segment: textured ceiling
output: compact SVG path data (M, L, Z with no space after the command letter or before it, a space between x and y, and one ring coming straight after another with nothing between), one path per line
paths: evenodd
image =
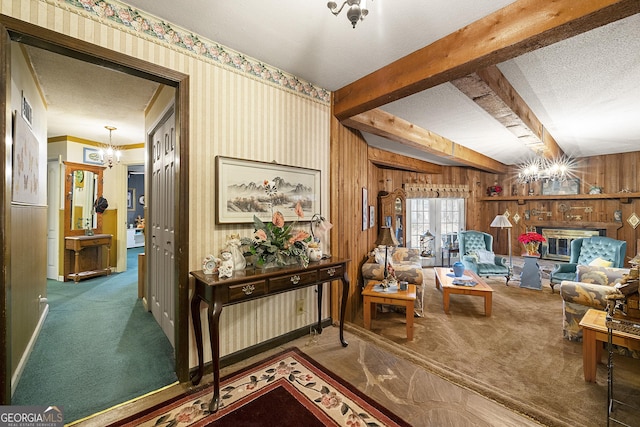
M282 0L276 3L259 0L240 0L232 2L199 2L195 0L183 0L178 8L173 0L129 0L127 4L187 29L201 37L221 44L295 75L325 89L335 90L470 23L513 2L485 0L404 0L400 2L385 0L368 0L369 16L353 30L344 13L334 18L322 0ZM640 14L622 20L497 65L501 71L566 153L575 156L589 156L615 152L637 151L640 140ZM382 109L447 138L506 164L516 163L532 153L512 133L451 84L447 83L386 105ZM129 87L130 83L119 72L108 78L88 70L81 74L91 77L87 89L75 86L66 101L54 96L54 87L68 76L59 72L54 79L43 77L48 72L41 67L44 90L51 96L50 121L69 129L64 120L86 123L101 130L130 104L135 109L147 104L156 85L141 85L137 78L132 84L142 92L117 94L118 87ZM452 164L450 160L430 156L376 136L365 134L368 144L442 164ZM80 117L68 110L81 98L89 103L102 101L101 105L83 106ZM91 86L109 84L105 91L113 96L96 95ZM144 136L144 129L140 128L139 142ZM135 117L136 113L130 112L126 117ZM111 106L103 105L109 99ZM124 123L119 128L128 129Z

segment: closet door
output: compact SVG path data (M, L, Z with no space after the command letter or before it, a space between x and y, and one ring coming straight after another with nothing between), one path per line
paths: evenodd
M151 253L152 257L149 272L150 278L149 282L151 311L171 343L174 347L175 303L177 281L175 267L175 165L177 149L175 138L175 115L173 112L157 129L152 136L153 146L152 178L151 219Z

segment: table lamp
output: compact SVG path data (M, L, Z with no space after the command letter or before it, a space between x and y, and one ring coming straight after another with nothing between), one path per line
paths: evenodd
M499 228L503 229L506 228L508 229L508 239L509 261L509 267L510 273L512 268L512 259L511 236L511 231L512 225L505 215L497 215L494 219L490 225L490 227Z
M385 253L384 276L384 284L386 285L388 277L388 247L390 246L395 247L399 245L399 243L392 232L390 227L381 227L377 239L375 243L377 246L384 245L385 247Z

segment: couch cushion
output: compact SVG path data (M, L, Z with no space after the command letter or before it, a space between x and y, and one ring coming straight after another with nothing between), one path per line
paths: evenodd
M613 285L617 283L624 276L622 275L628 274L629 270L624 268L601 267L582 265L577 266L575 281L584 282L583 278L584 274L587 274L593 272L600 272L606 274L606 285Z
M608 285L608 279L605 273L601 271L590 271L582 274L580 280L580 282L595 284L602 285Z

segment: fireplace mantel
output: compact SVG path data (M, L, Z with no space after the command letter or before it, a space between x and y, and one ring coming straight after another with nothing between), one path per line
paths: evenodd
M527 221L526 226L557 228L569 229L574 228L578 229L601 230L606 230L606 236L617 240L617 230L622 227L622 222L605 222L565 221Z

